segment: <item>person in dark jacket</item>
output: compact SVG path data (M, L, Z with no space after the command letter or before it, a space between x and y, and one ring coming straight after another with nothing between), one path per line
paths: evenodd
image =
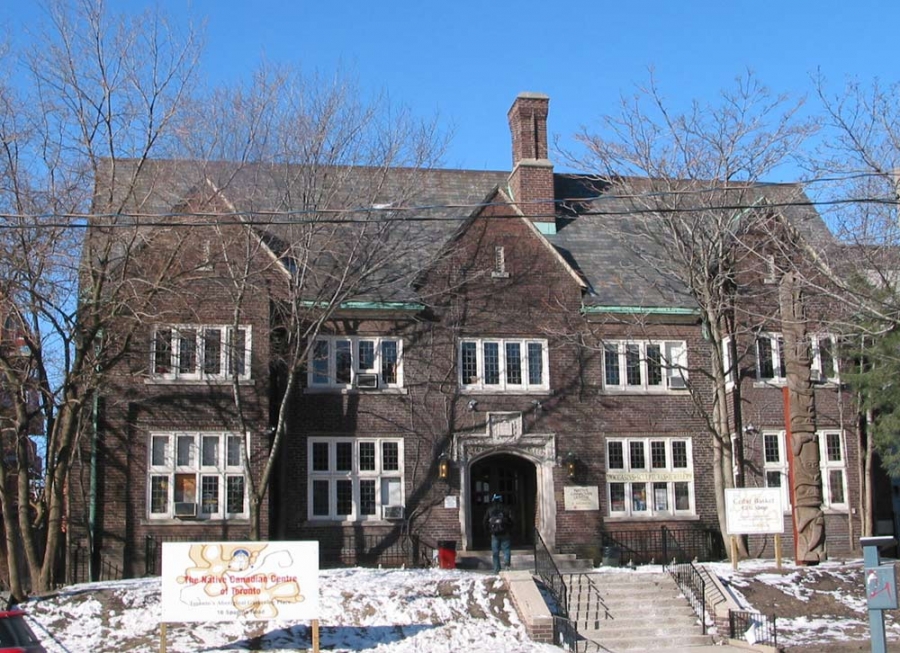
M509 569L511 561L511 533L513 525L513 519L509 511L503 504L501 495L495 493L491 499L491 507L486 513L484 519L485 528L491 535L491 547L494 573L499 573L501 568L500 561L500 555L502 550L505 569Z

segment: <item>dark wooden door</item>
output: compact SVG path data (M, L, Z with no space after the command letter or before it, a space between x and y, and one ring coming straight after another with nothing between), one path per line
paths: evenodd
M472 519L472 538L474 548L490 548L490 535L484 525L484 517L490 506L492 496L497 493L502 497L503 505L508 509L514 520L512 539L513 546L523 547L533 545L533 536L535 521L536 491L536 470L532 463L524 459L508 454L500 454L482 460L472 466L470 477L470 508Z

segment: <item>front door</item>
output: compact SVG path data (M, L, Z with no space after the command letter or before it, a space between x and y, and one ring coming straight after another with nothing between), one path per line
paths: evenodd
M490 535L484 524L484 517L490 506L491 497L495 494L499 494L514 520L512 539L513 546L523 547L533 545L535 521L536 491L536 470L534 464L522 458L508 454L500 454L483 459L472 465L470 476L470 510L472 521L472 542L475 549L490 548Z

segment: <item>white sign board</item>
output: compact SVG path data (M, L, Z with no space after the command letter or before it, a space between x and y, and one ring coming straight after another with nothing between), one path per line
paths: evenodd
M726 527L728 535L779 534L784 533L784 512L782 502L782 488L733 488L725 490L726 510Z
M163 542L161 590L162 623L281 619L294 620L319 619L318 542Z
M568 486L564 488L564 502L565 510L574 511L586 511L599 510L599 503L598 490L597 486Z

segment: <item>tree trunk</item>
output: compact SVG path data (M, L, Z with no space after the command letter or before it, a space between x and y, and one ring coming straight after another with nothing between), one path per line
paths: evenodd
M825 559L825 522L823 510L819 444L816 429L814 392L810 378L810 356L801 298L802 292L793 272L783 276L779 290L779 296L787 380L785 392L786 412L790 449L790 472L795 538L795 563L800 564L815 564Z

